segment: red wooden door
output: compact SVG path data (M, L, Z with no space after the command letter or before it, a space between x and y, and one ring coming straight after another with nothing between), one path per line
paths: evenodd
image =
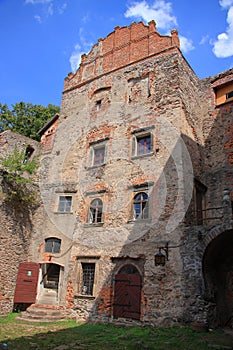
M138 272L131 274L122 274L120 273L115 276L114 300L113 311L113 317L119 317L136 319L140 319L141 299L141 277Z
M30 304L35 303L36 299L37 292L37 288L39 272L39 265L38 263L28 262L21 262L19 265L14 297L14 303L21 303Z

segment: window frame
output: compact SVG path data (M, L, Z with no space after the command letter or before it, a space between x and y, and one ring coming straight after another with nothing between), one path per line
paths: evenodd
M144 190L140 191L136 192L138 193L134 193L132 205L132 212L133 220L136 221L141 220L145 220L149 219L149 197L148 193ZM135 209L136 207L136 205L139 205L139 214L138 216ZM136 199L139 195L140 196L140 200ZM142 198L146 195L146 199Z
M100 140L89 143L89 160L90 168L100 167L104 165L105 165L107 157L107 142L109 139L110 138L107 138ZM103 152L102 160L98 161L96 160L97 152L101 151L99 150L103 150L102 154Z
M206 220L206 197L207 187L199 181L195 179L194 184L194 202L195 220L197 225L203 225L205 220Z
M226 100L232 99L233 97L233 90L232 90L226 93Z
M103 165L105 162L105 157L106 149L105 144L99 144L97 147L97 145L93 147L92 156L92 166L97 167ZM99 155L102 155L101 156L102 158L99 162L98 159Z
M103 201L102 199L98 197L99 198L94 198L90 201L89 208L88 218L88 222L93 225L97 225L103 223ZM93 208L92 206L94 202L97 202L96 206ZM94 215L93 217L92 209L95 210ZM99 216L100 214L100 221L98 220Z
M58 200L57 212L60 213L72 213L72 208L73 196L69 194L61 194L63 195L59 195ZM62 203L62 198L66 198L63 204ZM67 197L68 198L70 199L70 204L69 202L68 200L67 202ZM64 207L64 210L62 210L62 204ZM68 207L67 209L67 204L68 202ZM70 210L67 210L68 208Z
M92 298L94 299L97 295L99 279L99 264L100 256L77 256L76 259L76 265L75 269L76 273L75 285L74 286L75 294L76 298L88 298L86 299ZM83 265L86 264L93 264L95 265L94 276L93 281L92 294L87 294L83 293Z
M154 154L154 137L153 132L154 126L153 126L136 130L135 130L131 132L132 136L132 146L131 157L134 158L139 158L149 156ZM140 146L140 141L144 139L143 146L143 150L141 153ZM147 150L147 146L145 141L148 137L150 141L149 143L149 147Z
M61 250L61 239L54 237L49 237L45 239L44 244L44 253L59 254L60 254ZM59 251L55 251L55 244L58 244L59 246ZM53 243L51 245L51 249L48 249L48 247L49 243Z
M95 276L96 264L93 262L81 262L81 271L82 275L81 286L81 295L89 296L93 296L94 286L95 280ZM90 270L84 271L84 267L85 267ZM85 279L84 277L85 275ZM85 286L84 284L85 282Z

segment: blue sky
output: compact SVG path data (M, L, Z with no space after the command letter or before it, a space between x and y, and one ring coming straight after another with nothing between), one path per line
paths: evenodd
M133 22L142 20L146 23L154 18L157 25L157 29L160 34L167 35L173 29L178 29L183 54L197 75L202 78L214 75L233 67L233 0L193 0L189 1L179 0L107 0L0 0L0 35L1 39L0 60L0 103L6 103L9 107L17 102L23 101L27 103L40 104L46 106L50 103L60 106L64 79L69 72L77 68L82 53L87 53L99 38L103 38L113 31L116 26L126 26Z

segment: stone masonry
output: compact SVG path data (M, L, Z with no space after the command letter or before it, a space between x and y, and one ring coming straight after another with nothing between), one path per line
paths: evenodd
M0 282L0 314L3 313L11 312L13 308L13 300L16 280L18 268L18 264L22 261L27 261L30 257L29 250L31 239L31 216L27 216L26 210L22 207L18 208L14 208L7 203L4 196L4 191L2 185L2 180L0 176ZM0 134L0 151L1 149L0 157L4 158L13 153L14 149L22 150L29 146L33 148L37 154L41 144L28 138L10 131L6 131Z
M233 318L232 268L233 262L230 251L233 246L231 204L233 200L232 165L233 132L232 128L233 84L233 70L200 81L180 52L178 32L173 30L170 36L160 36L153 21L146 25L141 22L122 28L118 27L105 38L98 41L88 55L83 55L79 69L65 78L60 115L55 117L42 131L42 150L39 174L39 185L42 204L34 214L29 251L29 261L40 263L41 269L37 303L44 291L52 289L55 280L58 307L66 308L78 320L163 325L167 326L196 322L201 322L215 327L229 324ZM160 265L155 264L155 255L159 254L165 258L165 263ZM59 249L54 251L55 243L59 245ZM48 242L54 245L48 248Z

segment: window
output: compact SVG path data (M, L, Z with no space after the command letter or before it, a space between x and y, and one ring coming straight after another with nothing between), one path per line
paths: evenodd
M105 152L105 145L102 145L98 147L94 147L93 150L93 166L101 165L104 164Z
M44 250L45 252L54 253L60 253L61 240L56 238L47 238L45 241L45 246Z
M206 186L205 186L201 183L199 181L195 180L194 187L194 194L195 210L196 224L199 225L203 225L203 221L205 218L205 194L207 190Z
M140 136L136 137L136 155L142 155L147 154L151 152L151 136L149 133L148 135Z
M133 201L133 216L134 220L140 219L144 219L148 218L148 195L144 192L140 192L135 195Z
M71 212L71 206L72 200L72 196L60 196L59 199L58 211L61 212Z
M154 129L154 125L150 127L142 128L141 129L132 131L131 134L133 135L132 140L132 156L135 157L142 156L150 154L153 154L153 138L152 129Z
M102 221L102 213L103 205L102 200L98 198L99 199L95 199L91 202L90 207L89 219L90 223L101 223Z
M101 100L97 100L96 103L96 107L98 112L101 108L101 105L102 101Z
M23 163L27 163L27 162L32 155L34 151L34 148L29 145L30 146L27 146L24 157Z
M93 291L95 272L95 263L82 263L82 283L81 294L84 295L93 295Z
M226 99L232 98L233 96L233 91L229 91L231 92L226 93Z

